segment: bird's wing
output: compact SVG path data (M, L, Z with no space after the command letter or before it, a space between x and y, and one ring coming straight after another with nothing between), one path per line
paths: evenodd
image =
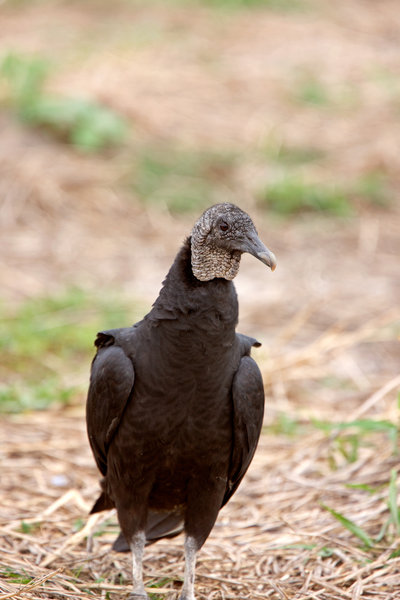
M255 452L262 427L264 410L264 393L262 377L256 362L248 355L244 355L241 359L238 369L234 377L232 387L233 411L233 445L228 477L228 486L223 501L223 505L227 502L237 489L250 464Z
M121 420L126 405L132 393L134 381L134 368L131 360L116 340L118 330L98 333L95 343L98 349L92 364L90 384L88 394L86 414L88 435L93 454L100 472L105 476L107 471L107 458L108 448Z

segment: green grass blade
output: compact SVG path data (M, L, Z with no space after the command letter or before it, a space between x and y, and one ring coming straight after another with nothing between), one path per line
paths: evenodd
M391 515L392 521L395 526L397 535L400 533L400 527L399 510L397 500L397 472L395 469L391 469L391 474L389 486L389 508Z
M378 492L379 491L379 487L374 487L367 484L366 484L347 483L346 485L345 483L345 487L351 489L362 490L367 492L370 494L374 494Z
M348 422L336 422L338 423L321 421L317 419L313 419L312 421L315 427L328 432L334 430L342 431L348 429L355 428L364 433L367 432L384 431L390 431L396 428L396 424L386 420L361 419Z
M354 535L360 539L368 548L373 548L374 542L362 528L346 517L340 513L329 507L323 504L322 507L331 513L332 516L336 519L347 529Z

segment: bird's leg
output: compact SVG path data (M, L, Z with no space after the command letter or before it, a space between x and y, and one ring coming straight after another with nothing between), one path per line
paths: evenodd
M182 592L178 600L195 600L194 591L195 570L196 560L196 556L198 548L198 545L195 540L192 536L186 536L185 541L185 561L184 582Z
M142 564L143 555L145 543L145 535L143 531L139 531L132 537L130 545L132 556L132 567L133 587L133 591L128 600L147 600L148 596L145 590L143 581Z

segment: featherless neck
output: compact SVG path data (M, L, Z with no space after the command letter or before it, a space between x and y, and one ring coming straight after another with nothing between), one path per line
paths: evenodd
M193 233L191 240L191 263L194 276L201 281L209 281L216 278L222 278L231 281L237 275L239 268L241 255L240 252L232 252L220 247L206 243L206 235L199 229Z

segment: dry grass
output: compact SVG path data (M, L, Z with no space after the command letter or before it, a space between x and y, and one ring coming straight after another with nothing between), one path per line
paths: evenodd
M295 431L277 430L271 411L267 413L266 428L250 471L240 490L222 513L199 558L197 589L199 599L260 598L309 600L358 599L392 599L400 577L399 530L391 515L389 483L391 471L399 465L396 449L385 431L360 436L360 446L353 462L344 458L336 442L341 435L340 429L326 433L315 428L309 420L295 413L288 415L298 419ZM97 492L97 476L86 440L83 408L78 405L74 408L11 417L2 421L2 480L0 503L2 508L0 568L3 576L0 598L90 598L93 594L113 598L129 593L130 557L110 552L110 543L116 532L115 514L86 515ZM393 322L395 315L386 315L378 322L372 322L351 333L326 333L294 353L273 354L263 368L270 396L274 397L278 379L290 390L291 380L307 379L318 368L318 380L330 374L329 356L355 348L366 337L379 333L382 322ZM361 417L394 423L397 418L395 392L400 386L398 375L373 392L364 393L364 399L338 394L334 412L320 411L331 422L351 422ZM181 539L161 542L147 549L144 570L148 591L161 598L178 592L183 571ZM371 541L369 545L333 517L326 505L361 528ZM299 316L290 329L292 336L302 320ZM387 527L385 534L378 539L385 522ZM318 390L323 400L323 386Z
M133 128L126 146L110 155L83 155L42 132L27 129L6 112L0 114L0 226L2 299L10 304L77 284L99 294L108 287L132 298L152 302L179 243L192 226L192 217L172 217L165 205L143 205L126 186L126 175L144 148L232 151L240 154L222 188L222 200L233 200L250 210L266 243L277 253L279 265L273 276L246 257L237 281L241 310L240 330L260 337L264 347L255 353L265 376L267 403L265 427L254 462L239 491L223 511L199 558L196 587L199 600L257 599L290 600L391 600L400 596L400 546L397 490L399 486L397 443L393 436L398 425L399 349L399 169L398 70L400 65L398 3L392 0L371 3L366 0L320 1L306 13L282 13L259 9L216 13L209 6L120 3L4 2L1 51L35 52L60 59L48 87L53 92L94 97L124 114ZM109 551L117 530L115 514L86 517L98 490L98 475L85 438L83 386L70 407L0 418L0 598L121 598L130 591L130 557ZM255 196L266 183L279 178L286 167L270 155L316 148L323 158L298 166L304 176L318 182L353 182L366 174L379 172L388 183L390 209L362 208L356 218L345 221L315 217L279 221L256 207ZM177 598L183 574L182 539L150 545L145 554L144 579L153 598ZM50 357L65 380L86 381L88 366L73 374L59 357ZM304 82L322 93L319 107L308 103Z

